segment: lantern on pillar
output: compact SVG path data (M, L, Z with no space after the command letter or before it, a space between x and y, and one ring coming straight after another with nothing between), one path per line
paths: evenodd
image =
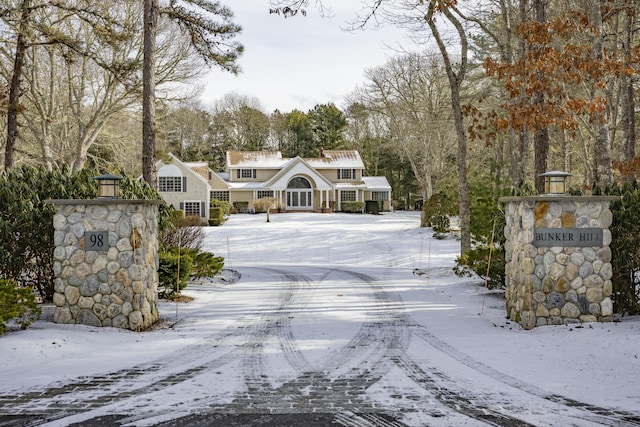
M123 178L120 176L109 174L104 175L93 177L98 183L98 198L107 198L116 199L120 198L120 182Z
M568 172L558 171L552 171L541 174L540 176L544 177L545 187L545 193L549 195L560 195L565 194L566 190L566 186L567 178L572 175Z

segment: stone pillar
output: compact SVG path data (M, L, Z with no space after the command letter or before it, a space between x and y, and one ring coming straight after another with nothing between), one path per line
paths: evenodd
M54 222L54 265L55 285L53 322L68 324L82 324L99 327L106 326L135 330L147 328L158 320L158 205L159 201L110 199L91 200L52 200L55 209Z
M617 198L605 196L546 196L530 197L505 197L500 200L506 204L505 249L505 292L507 317L527 329L537 326L584 322L612 321L612 271L610 250L612 214L608 204Z

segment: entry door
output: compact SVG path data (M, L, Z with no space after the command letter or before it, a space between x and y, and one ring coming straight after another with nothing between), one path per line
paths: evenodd
M288 189L287 192L287 209L312 209L312 191L304 189Z

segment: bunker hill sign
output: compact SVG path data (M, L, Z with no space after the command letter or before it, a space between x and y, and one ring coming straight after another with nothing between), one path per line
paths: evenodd
M603 229L599 228L534 228L534 246L539 247L603 247Z

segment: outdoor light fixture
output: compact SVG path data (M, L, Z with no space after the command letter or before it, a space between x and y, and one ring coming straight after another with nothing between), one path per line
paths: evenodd
M98 198L110 198L115 199L120 198L120 182L123 178L120 176L109 174L98 176L93 178L98 182Z
M565 194L566 190L566 184L567 178L572 175L568 172L558 171L552 171L541 174L540 176L544 177L545 183L545 193L551 195L556 195Z

